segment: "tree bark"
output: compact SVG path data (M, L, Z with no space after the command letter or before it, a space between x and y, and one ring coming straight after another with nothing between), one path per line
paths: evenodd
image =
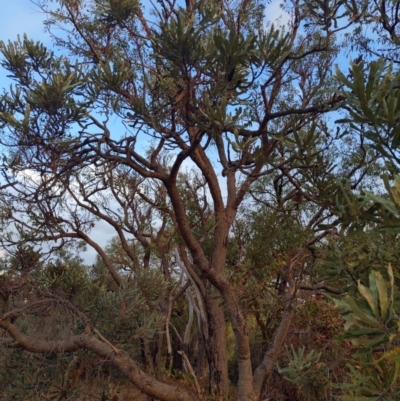
M72 352L78 349L84 348L92 352L97 355L110 360L132 383L144 393L161 401L200 401L196 394L180 388L175 385L171 385L163 383L150 376L141 370L137 362L130 358L129 354L124 351L118 349L106 342L102 341L97 338L87 330L84 334L76 335L72 336L65 340L44 341L30 338L21 333L15 325L8 321L0 318L0 327L7 331L9 335L13 338L14 344L28 351L35 353L50 354L68 352Z
M226 345L226 328L225 317L222 305L223 301L221 297L217 295L216 290L211 290L205 299L205 303L208 317L208 337L206 343L207 353L210 371L209 372L210 387L211 393L225 398L228 396L229 388L229 384L227 364Z
M264 356L262 363L257 368L254 373L253 386L255 394L260 396L265 379L272 371L275 362L282 348L283 347L293 319L295 309L293 305L293 295L291 298L287 298L286 303L280 323L275 333L273 343Z
M143 359L145 368L145 371L149 374L153 375L155 374L155 370L153 360L151 349L151 344L150 342L145 340L141 340L142 346Z
M192 283L198 303L198 310L195 312L198 314L199 330L201 331L204 342L205 351L209 367L209 387L212 394L227 398L229 391L229 383L226 350L226 327L224 310L222 306L223 302L219 292L211 285L207 290L201 282L198 285L194 277L196 274L189 265L189 261L184 256L184 250L181 250L183 258L182 259L177 251L175 252L176 260L181 269L185 271ZM192 295L187 294L189 298ZM193 304L195 305L194 300L192 300Z

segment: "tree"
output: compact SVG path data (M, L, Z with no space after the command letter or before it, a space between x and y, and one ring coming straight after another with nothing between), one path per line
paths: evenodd
M325 116L343 104L346 94L336 95L331 66L341 47L337 34L355 20L349 8L342 10L340 1L322 3L295 1L286 5L292 19L285 31L263 21L264 4L254 1L224 2L187 0L184 5L162 0L150 10L134 0L59 0L54 10L46 0L37 4L48 13L47 27L62 55L58 55L25 37L1 46L3 65L16 84L2 96L0 105L1 144L8 149L3 159L1 201L3 231L0 239L5 250L27 243L50 255L72 242L82 241L95 250L117 287L123 292L147 270L162 268L165 280L172 280L172 290L161 295L170 355L169 325L174 304L183 293L198 316L198 328L209 371L208 392L222 398L228 397L227 320L233 332L237 365L237 398L242 401L260 399L265 382L282 348L296 312L294 303L301 289L339 292L311 274L314 245L337 232L320 226L337 215L335 199L343 193L337 179L348 179L354 190L366 185L366 176L374 173L380 153L364 146L364 132L333 130ZM190 400L201 396L156 378L154 371L146 374L131 355L101 335L87 308L65 299L56 302L53 297L33 300L24 306L22 297L17 310L5 308L0 323L13 344L35 353L72 352L82 348L111 361L115 366L144 393L161 400ZM271 248L280 284L277 289L283 312L268 349L253 371L247 309L241 304L234 275L242 267L241 242L232 241L232 233L240 227L239 207L251 207L256 203L267 210L269 222L301 221L306 229L300 230L292 248L280 253ZM69 338L35 341L14 322L27 314L36 314L38 305L48 304L51 309L57 302L76 317ZM123 257L122 264L92 237L93 230L101 220L116 232ZM188 165L196 171L194 177L184 173ZM175 263L181 277L186 277L185 285L176 277ZM126 133L118 137L121 127Z

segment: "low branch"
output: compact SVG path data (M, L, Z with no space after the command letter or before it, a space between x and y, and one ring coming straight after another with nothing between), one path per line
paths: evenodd
M131 358L126 352L121 350L116 354L115 347L111 347L109 342L101 341L95 338L93 334L84 333L70 336L68 339L61 340L45 341L37 339L33 339L21 333L19 329L12 323L3 319L0 322L0 327L7 331L15 343L10 346L18 346L26 350L34 353L53 354L72 352L82 348L88 350L101 357L108 359L138 388L145 394L163 401L198 401L198 397L186 390L170 385L161 382L143 372L139 367L138 363Z
M316 291L323 290L330 293L338 295L343 294L344 291L340 289L324 284L318 284L314 285L310 284L299 284L297 287L298 289L303 290Z

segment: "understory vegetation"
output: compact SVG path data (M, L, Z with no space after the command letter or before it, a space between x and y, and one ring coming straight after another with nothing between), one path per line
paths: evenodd
M13 83L0 96L0 246L4 255L0 261L0 400L202 401L211 400L267 401L395 401L400 399L400 244L400 2L383 0L283 0L281 12L284 18L276 21L268 3L256 0L160 0L142 3L137 0L35 0L35 5L46 14L45 29L52 41L51 47L22 36L0 45L0 64Z

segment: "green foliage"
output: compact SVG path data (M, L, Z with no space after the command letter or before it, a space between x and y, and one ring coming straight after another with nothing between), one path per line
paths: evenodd
M122 25L127 22L136 16L139 9L139 3L135 0L121 0L117 1L111 0L96 0L97 9L96 10L101 20L105 22L108 28L113 28L118 24Z
M338 120L339 123L349 123L351 128L364 134L367 139L371 142L371 146L388 159L392 159L400 144L400 132L399 128L400 116L399 100L400 92L400 74L394 69L392 64L382 58L366 64L362 61L358 64L352 63L350 71L351 79L347 78L336 66L336 79L341 89L334 91L344 97L349 116L344 119Z
M151 341L165 326L165 316L160 312L159 301L169 284L158 270L152 269L139 272L133 276L127 277L122 287L118 288L103 277L94 277L78 255L70 253L66 249L58 252L53 260L44 262L32 247L26 246L12 257L3 261L7 273L0 276L0 284L2 288L28 271L32 273L29 278L29 287L25 292L19 291L18 296L14 295L12 299L15 304L26 305L43 297L51 297L60 306L40 308L37 313L29 314L19 319L18 326L21 331L40 340L51 340L55 338L68 338L69 334L83 332L82 324L69 310L62 307L62 300L66 299L90 318L97 330L105 336L116 346L141 359L141 341ZM107 386L113 387L121 380L108 361L99 361L95 356L83 351L61 355L36 356L25 351L4 348L0 354L0 360L3 367L0 371L0 385L3 389L2 396L5 400L17 399L23 391L24 396L34 399L39 395L44 395L50 399L76 400L81 394L84 386L85 401L101 396L100 392L104 391L104 399L111 399L113 392L107 390ZM29 288L36 289L34 294Z
M317 257L315 264L315 270L329 276L328 282L332 285L340 287L349 294L354 295L357 291L357 280L364 282L368 280L371 269L378 271L382 274L385 274L388 263L396 264L400 257L397 246L398 240L395 234L379 231L375 229L366 227L364 230L358 230L350 231L345 235L330 237L325 244L316 247ZM399 280L399 272L395 270L395 279Z
M295 384L298 390L299 394L303 400L321 400L322 392L327 391L330 384L329 373L326 364L320 361L321 359L322 352L317 352L313 350L306 354L304 346L296 351L291 345L291 355L288 366L279 370L279 373L283 374L285 379Z
M163 371L171 348L184 347L203 387L226 399L229 385L224 362L228 359L222 335L227 325L230 377L251 382L251 366L270 354L272 367L294 325L312 325L311 332L322 341L313 349L293 346L289 365L280 371L306 400L334 397L318 388L330 384L329 356L336 354L330 341L338 318L325 303L317 304L317 290L329 291L328 283L350 292L340 303L347 309L344 339L367 348L390 344L395 347L378 356L394 371L384 391L397 392L397 353L396 299L382 276L382 265L398 263L397 238L400 180L386 199L371 190L371 182L383 169L380 157L395 165L399 143L399 81L396 65L379 60L351 65L350 77L338 70L332 81L332 64L344 44L337 33L359 18L368 8L364 2L321 1L285 2L293 20L283 29L264 21L264 3L257 1L160 1L144 3L134 0L44 0L39 3L49 13L46 25L59 50L57 54L25 37L0 45L1 63L15 83L0 98L0 144L6 149L0 171L1 245L15 254L3 263L6 273L0 277L2 321L12 324L25 335L41 341L64 341L74 335L90 335L111 347L123 349L134 360L129 374L136 375L139 367L153 375ZM15 383L21 380L30 398L36 392L55 399L71 399L78 393L73 380L88 384L96 376L104 379L101 398L112 397L110 386L119 380L112 368L117 350L103 361L83 350L60 356L49 355L29 363L23 376L21 351L5 348L4 363L12 373L3 380L11 397L18 397ZM90 268L67 247L80 239L97 252L96 263ZM118 238L107 245L93 235L97 224L105 223ZM339 108L348 115L336 129L326 116ZM186 265L180 272L172 255L175 245ZM182 377L188 382L188 374L171 375L171 395ZM355 380L369 372L361 366L353 368ZM250 392L242 399L268 398ZM361 285L370 267L369 288ZM152 385L140 375L141 390ZM356 279L362 300L353 295ZM7 346L13 342L11 331L5 337ZM390 276L391 289L398 276ZM236 372L237 359L243 362Z
M394 366L386 361L377 361L367 354L358 358L356 362L346 364L348 374L347 378L349 381L334 386L342 389L348 395L343 395L340 399L344 401L373 401L377 400L394 401L398 399L400 392L398 384L392 382L398 375Z
M336 302L341 309L345 320L345 332L338 337L338 341L351 341L353 345L360 347L353 357L357 359L357 363L347 363L352 382L338 386L349 391L351 395L344 396L342 400L396 400L400 395L400 365L398 339L400 335L400 328L399 319L396 313L398 302L394 285L394 278L392 269L389 264L388 270L389 282L385 281L379 272L372 271L369 278L369 288L358 282L358 291L362 298L357 300L350 296Z
M399 220L400 200L399 196L400 178L398 175L394 175L392 179L388 174L382 174L384 187L386 188L387 194L382 194L383 189L377 193L369 190L363 190L359 193L354 193L351 189L348 182L338 184L340 188L336 196L336 209L338 217L335 223L341 223L343 231L348 228L352 231L357 231L366 230L371 231L375 230L388 235L392 234L395 235L399 232L400 225Z

